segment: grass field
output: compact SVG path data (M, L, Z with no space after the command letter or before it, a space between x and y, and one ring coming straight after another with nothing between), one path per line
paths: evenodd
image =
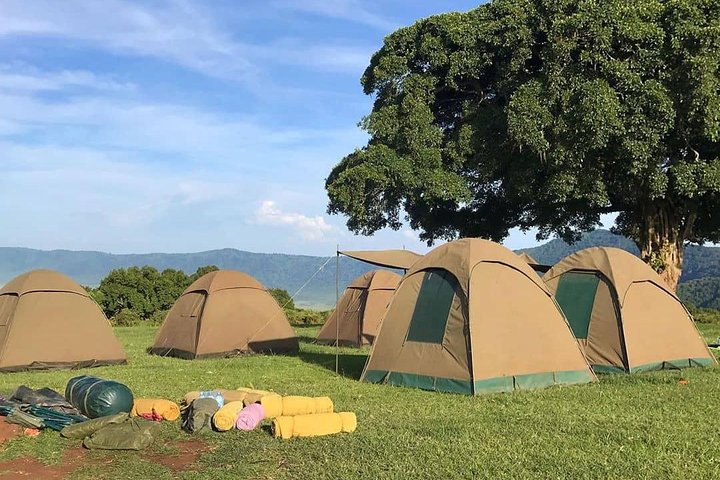
M603 376L598 384L475 397L436 393L356 382L368 352L341 348L340 361L342 376L334 375L334 349L310 343L318 328L297 328L302 340L299 356L251 356L229 359L189 361L148 356L143 351L152 342L154 327L116 328L130 358L129 365L88 370L6 374L0 375L0 392L11 392L19 383L38 388L46 385L62 392L68 379L83 372L124 382L139 396L178 399L188 390L250 386L291 394L332 396L337 409L357 412L359 425L356 433L286 441L272 438L267 431L214 433L199 434L210 450L198 458L194 471L176 473L148 459L147 454L90 452L71 478L181 478L364 479L387 478L643 478L716 479L720 471L720 368L628 375ZM0 461L31 455L46 463L59 462L65 449L78 447L80 442L61 439L58 434L49 431L36 438L20 437L4 445ZM163 425L162 436L151 449L157 454L173 454L175 440L187 437L176 423ZM720 336L719 325L700 325L708 341ZM686 386L677 382L682 376L690 381Z

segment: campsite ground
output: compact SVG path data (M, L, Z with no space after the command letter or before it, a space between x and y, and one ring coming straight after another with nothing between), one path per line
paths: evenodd
M153 341L153 327L116 328L130 358L129 365L86 370L4 374L0 378L0 392L7 393L22 383L36 388L48 386L62 392L68 379L83 372L124 382L139 396L178 399L188 390L250 386L291 394L332 396L337 409L357 412L359 425L356 433L286 441L272 438L266 430L220 433L208 432L198 435L199 442L180 431L178 423L163 425L162 436L148 452L132 453L80 452L78 441L64 440L50 430L35 438L19 437L0 446L0 478L39 478L43 471L53 478L183 478L364 479L375 478L716 478L720 467L717 437L720 425L720 368L605 376L597 384L476 397L436 393L356 382L368 352L341 348L339 360L342 376L334 375L334 348L311 344L318 328L297 328L302 340L299 356L254 356L193 362L145 355L145 348ZM719 325L699 326L708 341L720 336Z

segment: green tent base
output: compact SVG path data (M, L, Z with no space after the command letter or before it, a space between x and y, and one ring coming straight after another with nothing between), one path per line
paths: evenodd
M688 359L679 359L656 362L641 365L628 369L611 365L592 365L593 372L602 374L613 373L636 373L661 370L675 370L694 367L700 367L713 365L714 361L709 358L692 358Z
M491 378L475 381L444 378L405 373L374 370L365 371L363 381L371 383L383 383L398 386L410 387L433 391L463 394L467 395L506 392L511 392L515 390L531 390L556 385L567 385L589 383L594 379L592 375L588 370L551 372Z

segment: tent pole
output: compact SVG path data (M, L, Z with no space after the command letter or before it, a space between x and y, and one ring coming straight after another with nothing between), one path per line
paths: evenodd
M335 308L336 312L336 330L335 369L335 373L339 375L339 317L337 311L339 300L339 244L337 244L336 251L336 304Z

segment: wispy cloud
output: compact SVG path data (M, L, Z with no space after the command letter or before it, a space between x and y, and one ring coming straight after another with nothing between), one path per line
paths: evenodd
M304 12L326 17L343 20L368 26L381 30L388 31L396 29L399 26L394 22L376 13L369 9L358 0L280 0L275 3L286 9Z
M285 147L283 160L291 160L293 148L344 142L361 143L363 135L356 127L322 129L267 126L252 116L232 113L225 114L182 104L154 102L126 97L103 97L92 94L78 95L50 101L32 92L14 92L0 95L0 111L4 112L0 133L15 134L22 132L40 134L45 142L60 144L80 144L106 149L137 150L162 154L180 154L187 160L196 159L205 163L226 163L245 159L248 167L266 168L262 165L249 163L250 158L272 157ZM28 82L38 84L44 80L40 78Z
M163 1L154 4L146 3L134 3L118 0L105 0L101 2L89 0L66 0L59 2L52 0L6 0L0 3L0 35L28 36L52 38L65 38L88 43L94 48L108 49L116 53L157 58L211 75L240 79L256 74L255 67L246 60L242 44L235 42L229 34L219 27L207 11L187 1L177 2Z
M58 91L68 89L88 89L100 91L128 92L135 89L135 85L129 82L122 82L84 70L74 70L44 71L26 65L16 64L1 64L0 69L0 91Z
M266 69L267 64L282 64L336 72L359 73L366 65L372 50L351 45L313 44L298 38L273 42L242 41L213 16L213 11L189 0L179 1L162 0L155 3L135 3L122 0L66 0L59 2L52 0L3 0L0 4L0 37L62 38L79 42L92 48L107 50L120 55L151 57L183 67L209 76L266 87L272 83ZM354 16L350 5L324 8L331 14ZM325 2L320 2L315 6L307 6L311 11ZM360 14L361 19L370 14Z
M296 230L303 239L309 241L321 239L334 228L327 223L323 217L319 216L307 216L301 213L285 212L278 208L275 202L271 200L265 200L261 204L256 213L255 220L260 224L275 226L291 227Z

